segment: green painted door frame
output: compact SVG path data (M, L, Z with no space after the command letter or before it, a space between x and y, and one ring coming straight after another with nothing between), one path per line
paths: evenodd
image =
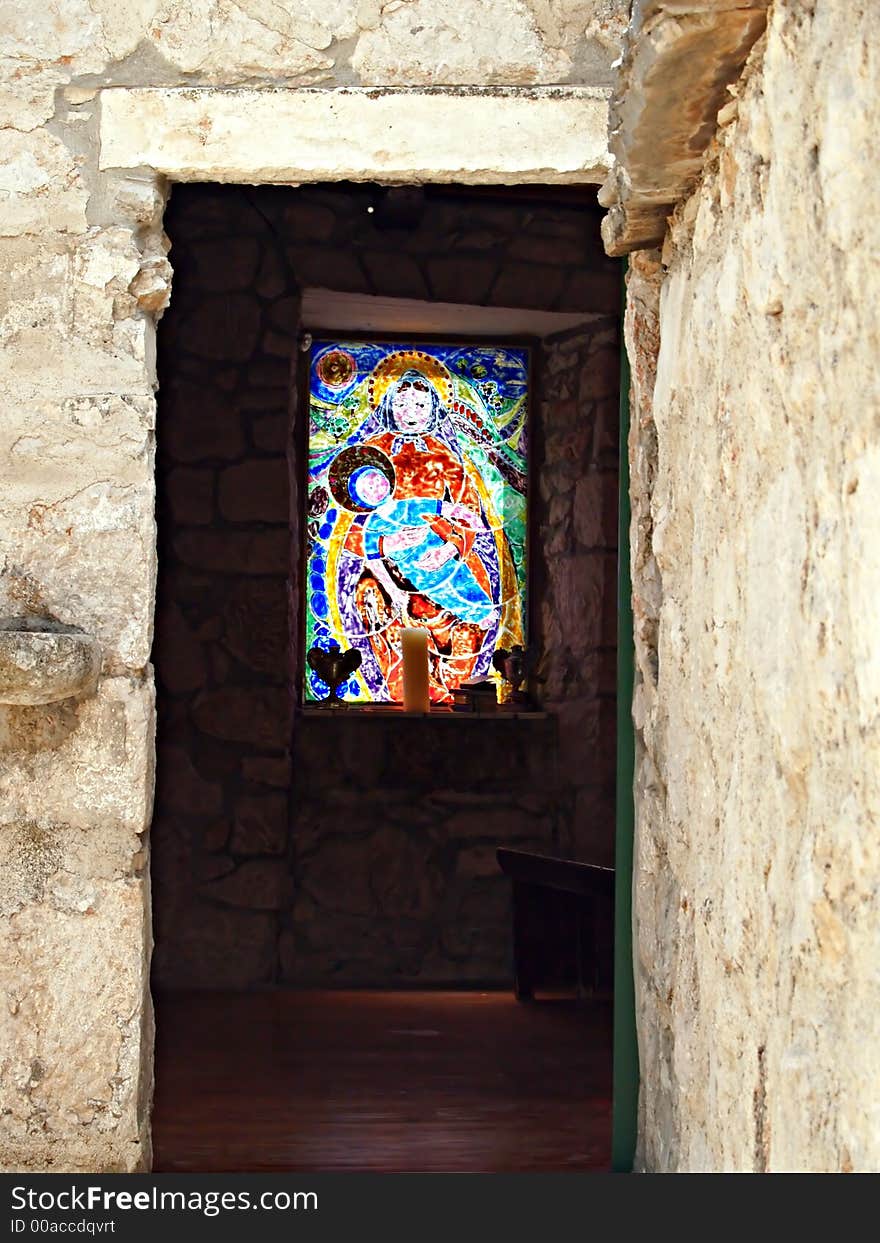
M631 711L634 680L634 649L630 562L630 514L628 441L630 417L630 368L621 326L620 426L617 672L617 760L616 789L614 993L613 1047L612 1164L613 1172L632 1172L636 1144L639 1067L635 1019L632 914L634 815L633 787L635 756L635 738ZM622 309L626 306L626 263L624 259Z

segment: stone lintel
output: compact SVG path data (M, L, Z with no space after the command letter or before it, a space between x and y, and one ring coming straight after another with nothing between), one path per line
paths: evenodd
M608 210L601 229L607 253L616 256L661 244L669 214L698 178L704 152L715 132L717 113L729 97L725 88L739 77L750 51L766 26L767 0L636 0L613 90L610 108L610 151L616 162L598 197Z
M101 92L100 163L102 168L152 168L173 180L292 184L325 180L381 181L395 183L457 182L466 184L601 183L607 174L607 92L600 88L568 88L419 90L348 88L341 90L108 88Z

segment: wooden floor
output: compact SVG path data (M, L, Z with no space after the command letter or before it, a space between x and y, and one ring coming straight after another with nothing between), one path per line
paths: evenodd
M556 999L518 1005L508 993L452 992L288 992L256 994L175 994L157 1000L157 1090L153 1125L156 1171L576 1171L609 1169L610 1149L611 1005Z

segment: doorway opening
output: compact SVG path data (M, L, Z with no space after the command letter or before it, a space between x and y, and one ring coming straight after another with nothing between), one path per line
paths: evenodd
M610 1161L610 908L599 903L590 929L592 966L574 996L580 945L577 902L550 889L529 908L536 1002L514 1000L510 880L498 867L497 848L605 866L614 864L616 579L620 288L617 265L603 255L594 189L567 187L392 187L334 184L303 187L176 186L166 216L175 280L173 301L159 327L159 573L155 662L158 687L157 800L152 839L157 1026L156 1169L603 1169ZM527 337L535 341L530 572L534 709L521 717L375 717L302 710L301 555L304 538L301 385L304 333L400 332Z

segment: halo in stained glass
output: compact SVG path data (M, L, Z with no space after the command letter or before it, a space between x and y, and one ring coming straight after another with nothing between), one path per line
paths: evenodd
M377 448L358 443L342 450L335 458L328 472L329 485L334 499L344 508L356 513L368 513L394 492L395 481L394 468L388 456ZM376 479L377 474L383 477L384 487Z

